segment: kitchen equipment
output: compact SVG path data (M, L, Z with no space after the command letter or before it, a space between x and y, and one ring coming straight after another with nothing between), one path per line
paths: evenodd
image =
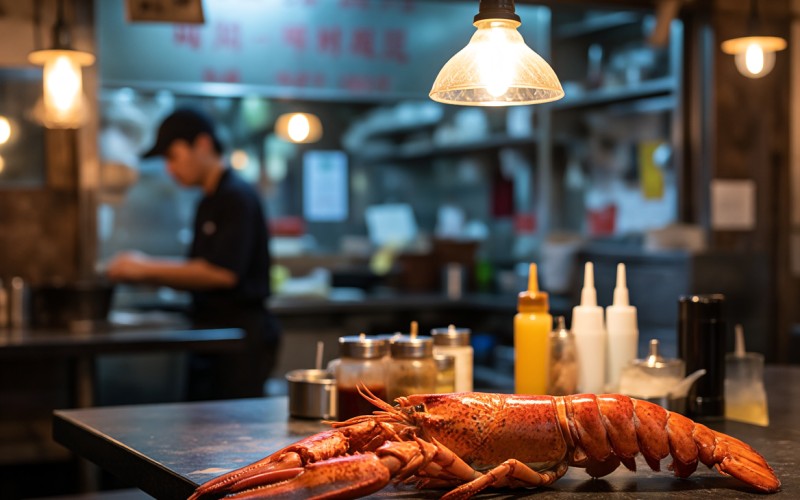
M662 358L659 353L659 343L658 339L651 339L649 347L649 354L647 358L633 360L622 372L620 378L619 392L632 397L649 400L660 404L669 406L669 395L678 384L683 380L685 373L685 365L683 360Z
M761 426L769 426L769 421L766 392L763 381L764 356L759 353L745 351L744 331L741 325L736 325L735 332L735 352L726 354L725 381L725 417L729 420L734 420Z
M104 281L84 281L72 283L53 283L36 285L30 288L30 292L28 312L31 326L42 328L68 328L76 322L91 321L101 321L107 319L113 297L114 285Z
M704 368L708 373L694 385L688 396L688 415L697 420L722 420L725 413L724 382L725 378L725 323L722 318L722 309L724 302L724 296L719 294L711 295L694 295L681 297L679 301L678 344L678 356L685 361L687 371L692 372Z
M317 369L297 369L287 373L285 378L288 382L289 412L292 417L315 419L335 419L337 415L336 402L336 379L326 371Z

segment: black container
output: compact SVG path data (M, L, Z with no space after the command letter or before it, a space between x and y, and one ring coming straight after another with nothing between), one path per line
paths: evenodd
M726 338L726 329L722 314L725 297L721 294L682 296L679 301L678 336L678 356L686 362L686 373L690 374L699 369L705 369L707 373L696 382L690 391L687 400L687 415L694 419L710 421L724 419L725 409L724 393Z
M114 286L110 283L100 282L79 282L67 284L49 284L30 287L29 306L29 318L31 326L39 328L70 328L74 322L83 321L99 321L106 320L112 302Z

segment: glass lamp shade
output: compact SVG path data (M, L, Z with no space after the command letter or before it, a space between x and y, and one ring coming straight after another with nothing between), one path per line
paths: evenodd
M721 45L721 50L726 53L734 55L734 61L739 72L743 75L750 78L761 78L770 73L774 66L776 57L775 52L783 50L787 47L787 42L783 38L768 36L748 36L725 41Z
M322 136L322 124L318 117L312 114L306 113L289 113L279 116L275 126L275 132L280 138L293 143L310 143L317 142Z
M483 19L474 23L477 29L467 45L447 62L439 73L429 95L432 100L449 104L479 106L503 106L542 103L558 100L564 96L564 92L556 74L547 62L527 46L517 28L520 22L506 19Z
M70 50L43 50L34 52L29 55L29 61L34 64L43 65L43 124L49 128L78 128L83 123L85 116L81 66L91 65L95 59L93 55L85 52Z

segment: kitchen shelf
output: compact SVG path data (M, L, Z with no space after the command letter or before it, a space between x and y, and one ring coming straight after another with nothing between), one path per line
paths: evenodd
M657 79L647 80L635 85L603 88L584 92L572 98L568 95L563 99L551 104L553 110L567 110L598 106L605 106L639 99L671 94L676 90L675 80L670 76Z
M363 163L375 163L406 162L446 156L456 156L495 150L504 147L534 147L537 142L536 136L514 137L504 134L494 134L483 139L454 144L442 145L431 145L406 152L400 151L382 154L356 156L357 160Z

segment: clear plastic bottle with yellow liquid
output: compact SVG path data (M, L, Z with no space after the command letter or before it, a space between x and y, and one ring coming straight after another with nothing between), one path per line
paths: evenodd
M552 327L552 317L549 313L549 307L548 294L539 290L536 264L531 263L529 273L528 290L520 293L518 297L518 312L515 316L514 323L515 371L515 393L520 394L534 394L541 395L546 394L548 386L550 350L550 334Z

